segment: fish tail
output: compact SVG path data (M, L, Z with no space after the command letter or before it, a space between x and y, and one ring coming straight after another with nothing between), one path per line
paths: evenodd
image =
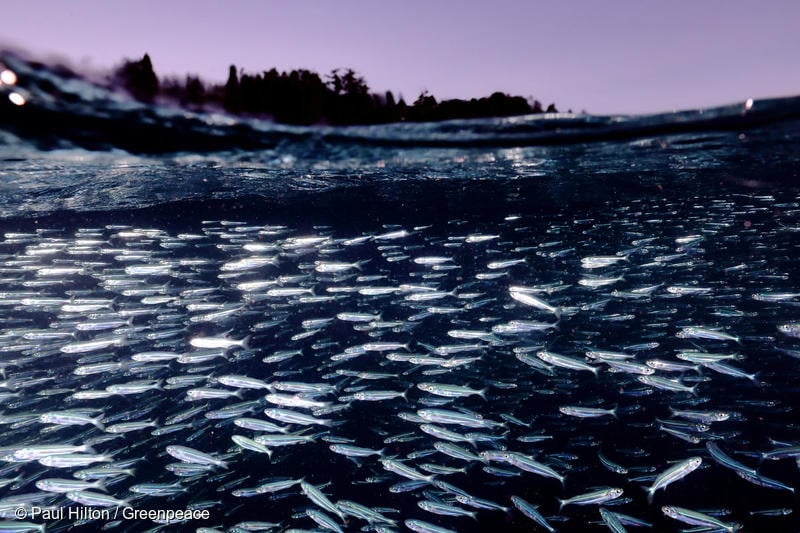
M401 397L407 402L408 402L408 398L407 396L408 392L414 388L413 384L412 386L410 386L402 393Z
M251 340L252 338L252 334L248 334L241 342L241 347L246 350L249 349Z

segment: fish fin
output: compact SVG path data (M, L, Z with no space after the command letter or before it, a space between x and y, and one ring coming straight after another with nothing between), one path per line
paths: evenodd
M565 500L564 500L557 498L557 499L559 503L559 512L561 512L565 504Z
M610 413L615 419L619 419L618 415L618 411L619 405L616 405L610 412Z
M243 340L242 338L241 345L242 349L246 350L249 349L251 340L252 340L252 334L248 334Z
M108 490L103 480L98 480L93 484L94 488L95 488L104 492L108 492Z

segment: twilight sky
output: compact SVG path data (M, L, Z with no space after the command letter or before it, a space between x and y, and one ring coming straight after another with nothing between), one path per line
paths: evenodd
M425 89L440 99L481 97L497 90L556 103L560 110L585 110L596 114L657 112L730 103L760 97L800 94L800 3L796 0L674 0L667 2L639 0L505 0L479 1L409 0L394 2L379 0L292 1L250 0L139 0L132 2L97 0L22 0L4 3L0 32L0 45L14 45L45 59L53 56L65 58L76 68L106 69L149 51L158 76L196 74L209 81L224 82L231 62L253 74L274 67L280 70L307 68L323 74L337 67L352 68L361 74L374 92L392 90L411 103Z

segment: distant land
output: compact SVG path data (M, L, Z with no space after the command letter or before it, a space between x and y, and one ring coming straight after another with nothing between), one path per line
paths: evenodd
M558 111L552 102L545 110L539 101L497 92L483 98L438 100L427 92L422 92L410 106L401 97L397 99L391 91L381 94L371 92L364 79L351 69L337 69L322 77L316 72L302 69L279 73L275 68L258 74L252 74L237 70L235 65L230 65L227 82L223 85L208 85L195 76L186 76L185 80L170 78L159 80L149 55L145 54L140 60L126 60L113 72L110 82L123 88L138 100L147 103L165 100L192 110L223 109L232 114L265 117L280 123L300 125L328 124L333 125L355 125L376 124L405 121L424 122L460 119L514 116Z

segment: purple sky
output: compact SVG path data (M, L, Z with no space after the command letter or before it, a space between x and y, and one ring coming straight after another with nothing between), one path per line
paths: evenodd
M323 74L337 67L351 67L360 73L374 91L394 90L411 103L425 88L439 98L486 96L496 90L556 103L559 109L587 110L595 114L656 112L729 103L751 98L800 94L800 3L796 0L770 1L700 0L660 2L641 0L523 0L463 1L411 0L396 3L380 0L283 1L139 0L132 2L97 0L54 1L24 0L3 5L1 44L17 46L44 58L54 54L70 60L74 66L105 69L149 51L158 75L194 73L209 81L224 81L231 62L251 73L269 69L307 68Z

